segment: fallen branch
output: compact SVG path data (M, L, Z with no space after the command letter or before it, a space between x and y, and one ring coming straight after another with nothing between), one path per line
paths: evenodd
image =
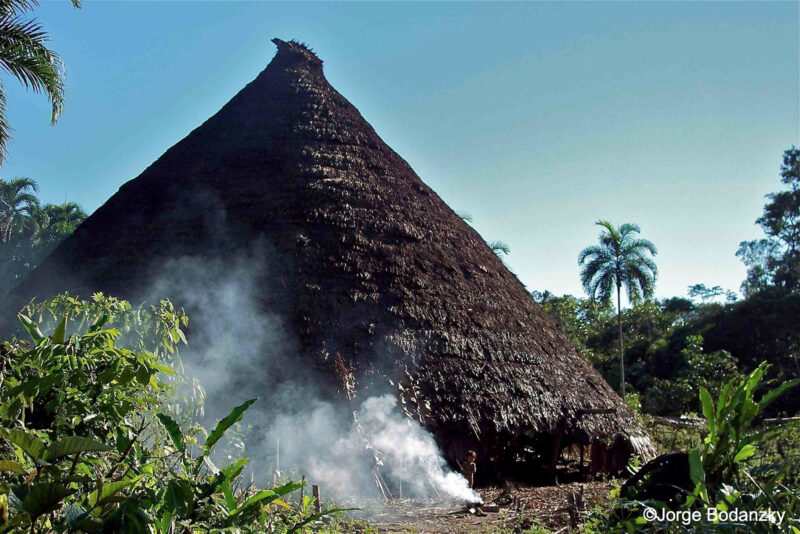
M654 424L679 428L703 428L706 424L706 419L702 418L673 418L658 416L653 416L652 420ZM784 417L780 418L766 418L756 424L758 425L775 425L796 422L800 422L800 417Z

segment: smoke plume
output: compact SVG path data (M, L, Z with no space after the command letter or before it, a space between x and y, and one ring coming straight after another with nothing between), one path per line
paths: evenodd
M261 483L271 484L277 479L307 477L310 483L319 484L327 493L342 497L369 496L441 497L464 502L479 502L480 496L469 488L465 477L451 470L432 436L418 423L400 414L392 394L368 398L360 402L335 402L322 394L320 385L309 379L308 362L296 357L299 344L287 334L279 314L263 309L263 303L255 301L253 287L258 286L260 296L271 277L264 269L275 259L266 245L258 244L241 257L214 260L186 257L166 263L153 287L147 293L147 300L153 301L167 296L189 313L189 346L180 350L186 374L199 380L206 392L205 409L207 426L223 416L234 406L249 398L258 397L259 401L250 408L242 422L245 427L246 455L250 457L254 478Z

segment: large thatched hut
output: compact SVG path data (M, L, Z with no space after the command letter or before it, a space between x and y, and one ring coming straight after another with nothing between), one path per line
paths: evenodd
M263 268L262 281L252 287L262 306L281 319L283 327L297 339L292 358L304 358L345 402L369 392L391 390L398 396L406 413L430 429L451 461L471 447L498 472L516 470L514 462L529 454L550 462L553 452L570 445L590 446L594 469L618 470L632 453L652 454L652 444L627 407L535 302L520 281L503 265L477 232L452 211L379 136L355 108L326 81L321 60L303 44L274 40L279 51L264 71L214 115L117 192L67 239L13 292L16 304L66 290L84 295L96 291L135 299L167 260L178 257L215 257L223 261L258 242L269 248L270 265Z

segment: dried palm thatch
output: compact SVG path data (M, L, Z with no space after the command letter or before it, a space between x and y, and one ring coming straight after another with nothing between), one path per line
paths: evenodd
M343 397L354 398L382 388L394 390L406 413L434 432L452 461L469 447L502 472L521 450L556 450L574 442L591 446L595 469L618 470L631 453L653 454L651 442L622 401L582 357L481 238L449 208L375 132L355 108L325 80L321 60L304 45L274 39L279 51L266 69L211 118L179 142L87 219L14 293L18 301L67 289L73 292L100 291L133 298L166 258L188 255L227 257L258 239L270 245L272 256L282 258L264 270L264 277L282 289L261 294L263 306L278 314L299 341L298 351L326 373Z

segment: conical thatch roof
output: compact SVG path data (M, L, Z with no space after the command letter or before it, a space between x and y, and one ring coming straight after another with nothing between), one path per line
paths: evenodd
M550 435L563 436L560 443L578 442L618 452L653 452L650 442L627 408L589 363L579 356L561 331L469 225L462 221L375 132L357 110L324 79L322 61L303 45L275 40L279 51L268 67L215 115L173 147L90 216L14 293L21 300L67 290L74 292L102 291L121 297L134 297L164 260L177 256L213 254L222 257L257 240L267 243L282 260L266 274L285 290L262 295L264 306L278 312L299 341L301 352L339 379L336 368L353 375L356 396L369 384L381 383L398 393L407 412L435 433L452 459L465 447L474 447L485 457L504 447L521 448Z

